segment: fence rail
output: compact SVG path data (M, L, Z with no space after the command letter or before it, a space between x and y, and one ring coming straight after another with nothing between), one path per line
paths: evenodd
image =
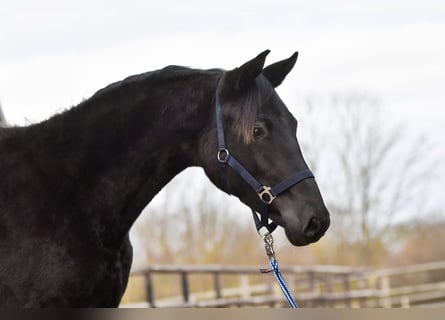
M365 268L355 268L339 266L282 266L281 271L289 285L298 304L303 307L402 307L441 306L445 305L445 261L380 270ZM260 275L257 267L210 265L201 266L191 265L153 265L146 269L132 272L130 283L137 278L142 279L145 290L145 301L121 306L146 307L229 307L256 306L287 307L287 302L271 275Z

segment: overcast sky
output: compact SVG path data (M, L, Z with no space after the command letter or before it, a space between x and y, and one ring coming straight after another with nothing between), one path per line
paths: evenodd
M283 99L290 105L295 105L297 95L351 91L356 90L370 92L409 120L419 121L435 130L445 127L445 95L443 91L445 80L445 5L439 5L440 1L309 1L237 1L227 0L215 3L207 1L70 1L3 1L0 13L0 98L7 118L11 124L25 124L25 118L36 122L78 103L109 83L130 75L173 64L204 68L218 67L229 68L235 67L265 49L272 49L269 61L282 59L298 49L300 56L296 68L280 90Z

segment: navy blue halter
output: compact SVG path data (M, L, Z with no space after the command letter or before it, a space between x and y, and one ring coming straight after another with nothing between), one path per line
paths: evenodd
M259 233L261 228L265 227L269 233L273 232L277 226L274 222L269 223L268 210L270 205L276 197L290 188L308 178L314 178L313 173L308 169L300 171L282 181L273 187L266 186L257 181L249 172L229 151L226 146L222 117L221 104L219 98L219 81L217 86L215 99L216 111L216 121L219 149L217 155L218 162L221 164L221 173L223 182L225 185L226 192L230 193L227 187L227 176L225 170L228 165L240 175L255 191L263 203L264 205L264 210L260 213L261 219L258 218L258 213L252 208L252 212L256 227Z

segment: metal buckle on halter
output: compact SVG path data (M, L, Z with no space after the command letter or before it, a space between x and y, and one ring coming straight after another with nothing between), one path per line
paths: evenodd
M272 192L271 187L265 186L264 185L262 191L257 193L260 199L267 204L271 204L276 197Z
M223 148L219 150L217 154L217 159L219 162L224 164L228 162L230 155L230 154L228 150L229 149Z

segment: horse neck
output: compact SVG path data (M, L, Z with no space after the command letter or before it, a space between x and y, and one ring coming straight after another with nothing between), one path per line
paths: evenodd
M64 177L64 192L72 195L71 207L65 210L88 221L91 228L95 230L104 246L117 246L126 236L131 226L143 209L160 190L177 174L187 167L193 165L200 132L208 124L213 111L211 107L216 81L215 74L205 75L201 74L171 81L167 84L136 82L126 88L122 87L101 91L77 107L42 124L46 135L52 139L52 150L47 150L52 158L57 158L57 165L51 158L47 170L52 173L55 184L60 177ZM146 90L140 89L149 86Z

